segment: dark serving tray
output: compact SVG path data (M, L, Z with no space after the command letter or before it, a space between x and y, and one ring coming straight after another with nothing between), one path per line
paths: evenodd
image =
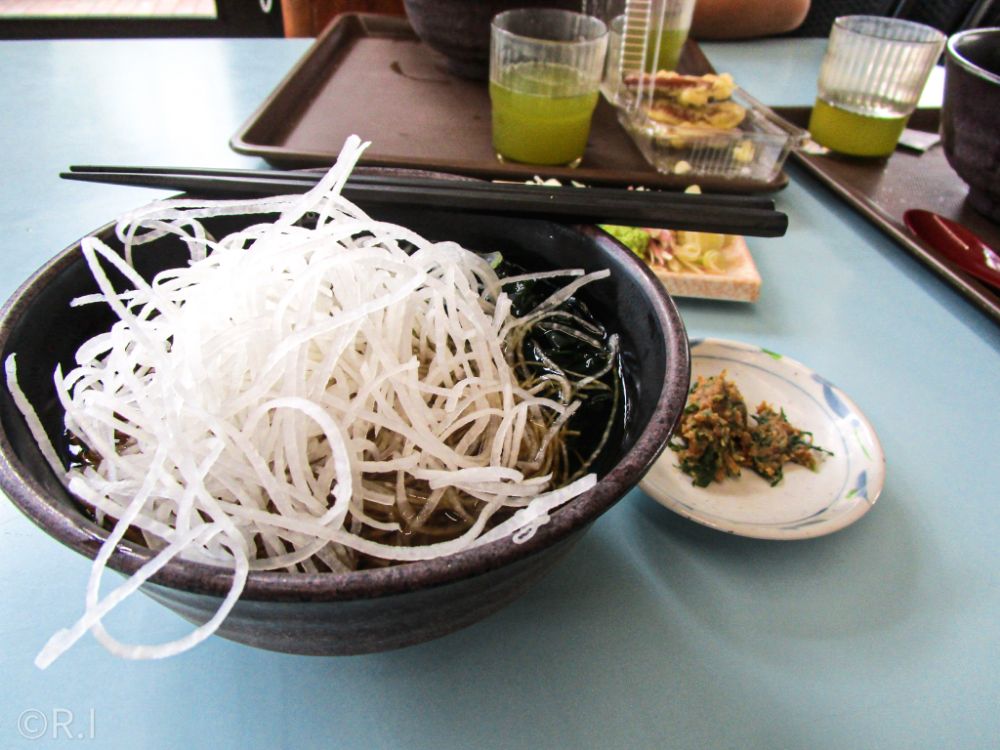
M922 154L899 147L888 159L876 160L811 154L801 149L792 156L795 160L913 255L928 266L995 321L1000 323L1000 292L969 275L910 232L903 222L904 211L913 208L931 210L966 226L995 249L1000 248L1000 227L966 203L968 188L947 162L942 147L936 144ZM932 133L938 130L940 111L936 109L916 110L907 125L911 128ZM807 125L810 108L778 108L774 110L784 118L802 127Z
M595 113L588 149L581 166L575 169L502 164L495 158L490 135L490 103L485 82L460 79L446 71L443 57L420 42L405 18L364 14L342 14L333 21L266 100L230 140L235 151L260 157L283 168L331 165L346 138L353 133L372 142L361 163L374 166L426 169L493 179L525 180L537 175L597 184L630 185L680 189L689 186L691 178L658 173L645 159L618 122L614 108L601 99ZM703 177L697 179L703 189L716 192L768 192L787 186L788 176L783 172L771 182ZM711 66L693 41L686 47L680 68L693 72L710 72Z

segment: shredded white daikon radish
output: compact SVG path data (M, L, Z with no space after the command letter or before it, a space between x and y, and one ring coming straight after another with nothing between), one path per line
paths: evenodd
M392 561L415 561L446 555L509 536L524 541L560 506L596 484L591 473L554 487L550 447L578 406L571 376L547 371L534 385L519 384L506 347L539 319L552 318L553 329L588 340L598 337L587 325L574 334L557 306L584 284L607 274L576 271L537 274L568 277L565 285L528 313L514 317L504 286L532 275L502 281L484 257L450 242L433 243L402 227L373 220L339 193L366 145L352 136L323 180L305 195L241 201L166 200L147 206L119 220L116 231L125 248L121 255L93 236L82 242L82 253L101 291L73 304L107 304L119 318L110 329L80 346L73 371L54 373L67 433L85 447L87 459L64 470L31 405L17 386L14 357L6 363L8 385L45 455L77 497L115 525L93 564L84 613L75 625L54 635L35 661L43 669L89 630L113 653L129 658L160 658L184 651L214 632L241 595L250 570L349 570L361 555ZM100 621L108 612L176 556L232 568L232 587L212 619L182 639L157 646L126 645L109 635ZM129 531L140 534L156 555L119 588L100 596L101 575L115 547ZM145 281L130 265L142 244L172 234L187 245L192 261ZM403 546L379 540L421 529L441 510L465 520L455 538ZM220 239L214 239L199 221L210 216L260 214L262 222ZM575 379L588 386L611 367L614 351L599 373ZM132 288L115 290L109 269L127 279ZM477 511L455 501L456 496L467 498Z

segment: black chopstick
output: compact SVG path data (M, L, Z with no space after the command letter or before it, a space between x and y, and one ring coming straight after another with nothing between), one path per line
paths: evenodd
M151 176L168 175L270 180L277 179L301 182L310 186L316 184L327 170L267 170L207 168L89 165L71 165L68 170L73 173L92 173ZM435 189L443 184L459 182L465 190L494 193L501 192L521 193L526 189L533 189L536 197L546 191L561 193L574 188L574 186L550 185L542 183L496 182L452 176L448 178L436 177L431 178L407 174L407 170L397 170L390 173L372 173L354 172L348 180L349 184L386 185ZM770 209L774 209L774 201L766 196L700 194L693 202L700 206L712 205ZM619 196L623 188L589 187L596 199ZM672 201L685 193L672 192L667 194Z
M787 216L774 210L769 200L758 196L722 196L601 188L580 188L478 181L352 174L342 194L364 207L398 205L545 219L565 223L619 224L770 237L783 235L787 228ZM120 168L74 166L59 176L67 179L179 190L205 196L258 196L303 193L323 175L317 172L268 170L236 170L135 167Z

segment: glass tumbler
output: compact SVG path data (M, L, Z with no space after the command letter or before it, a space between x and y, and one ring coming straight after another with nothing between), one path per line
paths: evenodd
M644 57L643 70L648 73L655 73L661 70L676 71L689 32L696 0L654 0L651 4Z
M499 160L539 165L578 166L585 151L594 109L597 103L607 45L607 26L596 17L558 9L523 8L500 13L492 20L489 91L491 100L493 146Z
M899 19L871 16L845 16L835 19L819 74L817 98L809 123L809 132L817 143L839 153L864 157L885 157L892 153L911 113L915 108L928 77L942 51L946 36L930 26Z
M609 42L609 63L617 66L624 62L625 68L634 71L641 69L648 73L655 73L660 70L676 71L689 33L696 0L641 0L630 4L623 0L583 0L584 11L605 21L611 31ZM623 39L628 14L628 40ZM617 43L617 49L612 49Z

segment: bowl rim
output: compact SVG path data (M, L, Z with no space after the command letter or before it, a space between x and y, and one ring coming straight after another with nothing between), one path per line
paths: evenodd
M978 77L1000 85L1000 73L994 73L983 68L966 58L959 48L962 43L972 38L987 36L999 38L995 40L1000 44L1000 27L988 27L971 29L959 32L948 38L946 45L946 55L948 60L958 65L970 73Z
M686 330L675 303L647 264L601 229L588 225L570 226L624 261L650 302L651 311L663 326L667 365L651 419L638 436L630 453L618 461L592 488L558 510L528 540L516 544L509 536L485 545L427 561L346 573L292 573L284 571L250 571L240 599L253 601L320 602L372 599L429 588L475 577L540 552L593 522L626 494L619 486L635 486L664 449L685 403L690 376L690 355ZM0 429L0 487L14 504L48 535L93 561L109 533L79 513L50 502L45 489L18 457L5 430ZM232 568L175 558L149 579L150 583L190 593L222 598L231 590ZM20 285L0 310L0 353L5 349L12 331L51 277L78 260L81 239L54 256ZM111 556L107 566L125 575L132 575L156 554L144 546L122 539ZM87 236L105 231L115 223L110 222Z

